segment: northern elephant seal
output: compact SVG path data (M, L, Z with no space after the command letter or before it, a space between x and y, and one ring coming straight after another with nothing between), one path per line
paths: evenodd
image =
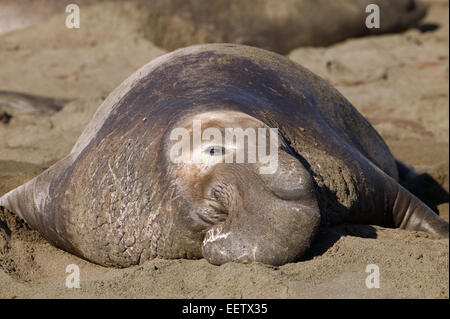
M89 6L114 6L121 12L121 16L126 17L130 15L129 4L134 5L140 14L131 16L132 22L140 21L140 28L149 39L158 46L170 51L193 44L220 42L228 42L255 46L285 54L300 46L326 46L353 37L375 34L398 32L415 26L426 15L428 6L423 0L341 0L337 1L323 0L263 0L253 1L231 0L132 0L122 1L100 0L77 0L81 14L87 21ZM39 2L30 0L5 0L0 3L0 34L41 23L53 15L60 14L64 19L70 14L65 12L66 7L74 1L67 0L40 0ZM378 5L380 12L380 28L367 28L364 22L369 14L366 9L369 4ZM110 18L106 9L99 13L109 24L117 22L113 14ZM71 39L69 33L63 36Z
M353 37L376 34L399 32L415 26L426 15L428 6L425 2L418 0L341 0L337 1L321 0L266 0L252 1L230 0L217 0L213 2L206 0L156 0L151 2L141 1L142 5L149 9L149 17L146 32L152 42L168 50L172 50L189 45L202 43L229 42L254 46L285 54L300 46L326 46ZM369 13L365 10L370 4L379 6L380 24L378 28L368 28L365 22Z
M212 44L184 48L155 59L137 71L108 96L82 134L69 155L32 180L0 198L0 204L14 212L56 246L94 262L108 266L126 267L154 257L173 258L205 258L216 265L231 261L255 261L278 265L297 260L308 248L320 224L327 226L343 222L373 224L425 231L439 237L448 237L448 224L398 183L398 166L388 148L374 129L340 93L314 74L284 57L261 49L233 44ZM223 160L236 153L236 144L224 139L189 149L188 161L173 161L172 152L179 141L171 138L174 130L195 134L198 124L210 135L230 129L261 129L267 139L258 140L258 148L276 139L277 169L261 174L261 167L268 167L261 160L228 163ZM279 131L273 140L267 132ZM243 148L251 149L248 138ZM195 157L207 161L191 161Z

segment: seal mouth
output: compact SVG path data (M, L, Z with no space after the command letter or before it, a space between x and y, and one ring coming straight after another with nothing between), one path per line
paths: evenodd
M227 209L219 202L216 201L216 200L208 198L206 198L207 204L212 208L217 211L221 214L223 214L227 215L228 213Z
M215 225L221 222L224 222L228 216L228 211L222 204L218 202L214 199L208 198L204 198L206 209L203 209L198 215L199 218L204 222L211 225Z

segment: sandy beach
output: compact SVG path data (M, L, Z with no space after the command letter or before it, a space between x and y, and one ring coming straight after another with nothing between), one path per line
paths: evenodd
M8 211L0 209L0 298L449 298L449 239L436 239L425 233L367 225L341 225L320 230L309 252L298 262L276 267L256 263L246 264L230 263L215 267L204 260L174 260L154 259L126 269L105 268L88 262L54 247ZM83 27L75 31L60 26L65 20L65 13L53 14L33 25L0 35L0 90L17 92L68 100L63 109L49 116L38 116L31 114L16 114L0 123L0 195L29 180L69 153L77 139L97 108L110 92L138 68L167 51L150 42L143 29L147 18L134 3L116 2L100 2L83 8ZM428 32L412 29L402 33L350 39L328 47L304 47L293 50L286 56L319 75L338 89L369 121L382 136L395 156L427 177L429 187L414 190L432 206L436 206L444 219L449 220L448 192L449 186L449 30L448 1L434 0L424 22L438 24L439 28ZM81 289L66 288L66 266L74 263L80 267ZM380 288L368 289L365 285L367 264L377 264L380 270Z

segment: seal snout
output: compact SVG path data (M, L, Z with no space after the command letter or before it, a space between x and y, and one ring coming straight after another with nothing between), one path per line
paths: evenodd
M250 166L242 165L223 165L217 168L214 172L215 181L211 183L209 193L213 194L217 202L216 206L227 212L226 220L219 222L207 230L202 243L202 254L210 263L218 265L232 261L245 263L255 261L273 265L280 265L297 260L309 246L320 221L320 216L312 182L309 174L296 158L288 154L280 154L280 164L275 174L263 175L257 174Z
M266 188L270 190L274 195L280 199L290 201L298 201L310 196L310 192L313 188L312 181L309 173L296 158L285 152L279 152L279 164L275 173L268 175L261 175L266 183Z

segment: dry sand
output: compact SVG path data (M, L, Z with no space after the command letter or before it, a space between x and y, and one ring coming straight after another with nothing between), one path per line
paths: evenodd
M424 233L364 225L344 225L321 230L309 253L300 262L274 267L257 264L246 265L231 263L220 266L212 266L205 260L166 260L156 259L128 269L110 269L92 264L55 248L8 212L0 211L0 267L0 297L5 298L103 298L107 297L152 298L449 298L449 241L431 238ZM11 90L54 97L75 99L61 111L49 117L14 116L8 124L0 123L0 195L31 178L68 153L95 110L108 93L139 67L165 52L145 39L141 30L145 18L134 5L123 3L102 3L84 10L83 29L69 30L63 27L65 15L56 15L34 26L0 36L0 90ZM449 100L448 1L434 1L427 21L440 22L441 26L437 31L422 33L414 30L401 34L350 40L328 48L300 48L290 53L290 58L316 72L338 88L379 131L398 158L412 165L420 172L426 172L448 192L449 186ZM81 289L65 288L66 267L76 263L81 269ZM381 276L379 289L366 289L367 264L378 264ZM448 220L448 193L438 207L442 216Z

